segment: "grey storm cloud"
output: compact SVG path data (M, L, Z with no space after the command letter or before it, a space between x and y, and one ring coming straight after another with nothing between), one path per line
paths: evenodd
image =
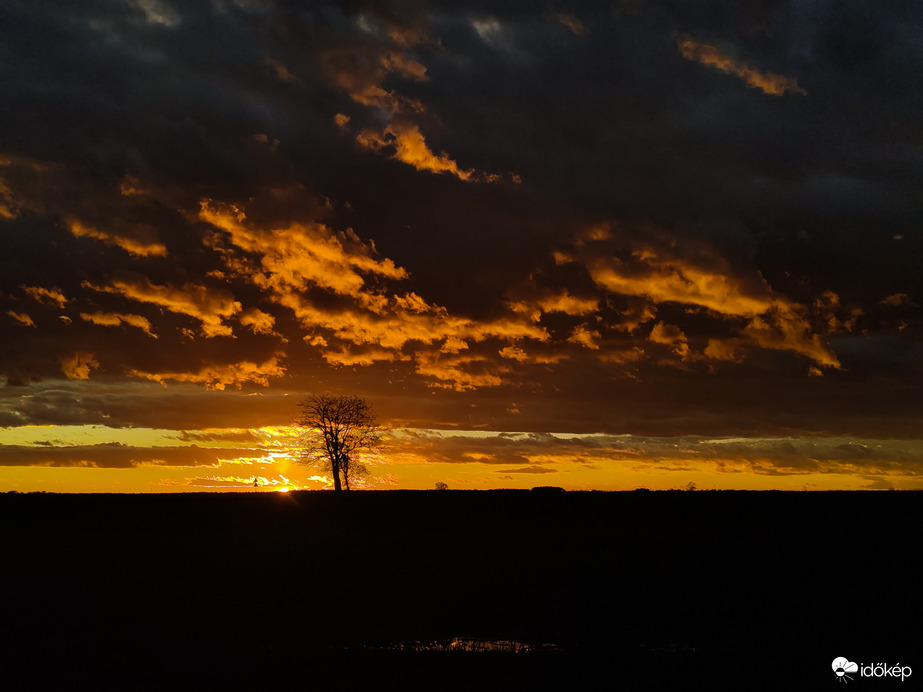
M659 468L683 471L694 463L712 464L718 471L739 472L741 465L758 474L793 475L812 473L843 473L919 475L923 472L923 447L918 440L876 440L830 437L744 438L707 438L699 436L665 437L647 437L635 435L595 435L571 436L563 434L501 433L490 436L476 436L446 432L418 433L412 435L402 434L396 444L398 448L412 439L411 448L422 450L433 461L460 463L499 464L519 464L499 471L503 473L548 473L559 470L548 466L556 457L572 459L585 464L623 466L645 469Z
M116 443L103 443L92 445L55 446L51 445L34 446L28 445L0 445L0 466L40 466L106 468L131 468L143 465L155 465L177 467L206 466L217 466L220 460L244 457L257 458L263 456L259 450L247 449L204 449L194 445L170 447L139 447Z
M291 422L295 415L293 399L288 392L254 392L255 396L240 396L235 392L208 391L194 385L173 385L168 389L153 383L112 383L100 385L85 381L49 381L34 383L29 387L0 387L0 426L32 425L93 425L117 428L140 427L174 430L220 428L236 422L242 427L254 427ZM192 431L180 440L193 443L211 439L207 432L203 438L197 438ZM248 438L244 435L237 441L246 442Z

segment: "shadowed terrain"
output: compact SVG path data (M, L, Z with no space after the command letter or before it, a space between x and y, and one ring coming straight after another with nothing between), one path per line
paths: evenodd
M40 686L54 676L156 688L175 678L242 685L311 681L334 673L346 686L397 677L407 682L443 680L435 689L474 680L551 686L600 680L637 687L690 679L746 684L833 682L830 661L838 655L919 666L920 566L916 537L923 513L918 493L646 492L355 492L349 493L130 495L0 495L4 564L0 580L6 678ZM420 642L448 641L456 637L522 642L534 647L531 653L426 652ZM395 650L410 642L417 650Z

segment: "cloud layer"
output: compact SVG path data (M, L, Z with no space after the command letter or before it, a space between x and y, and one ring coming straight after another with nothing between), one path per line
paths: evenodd
M296 398L315 391L353 392L372 398L388 422L412 428L675 436L876 440L919 437L921 369L921 198L919 41L923 12L851 2L728 4L620 1L614 8L580 2L556 9L455 2L296 3L264 0L195 4L161 1L66 6L51 14L19 0L0 8L4 100L0 110L0 330L0 426L89 424L187 429L287 424ZM531 455L521 468L544 468Z

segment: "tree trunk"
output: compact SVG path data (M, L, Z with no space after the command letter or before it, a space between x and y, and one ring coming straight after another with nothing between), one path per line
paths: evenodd
M341 491L340 473L339 464L334 462L332 465L332 473L334 481L334 488L335 492Z

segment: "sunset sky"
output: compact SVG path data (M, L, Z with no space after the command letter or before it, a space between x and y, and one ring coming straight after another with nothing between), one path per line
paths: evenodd
M917 2L647 2L286 2L282 0L95 0L75 3L5 0L0 18L0 491L153 492L254 489L324 488L322 469L293 464L297 402L316 392L367 396L390 433L365 488L522 488L553 484L569 489L698 488L923 488L923 84L923 5Z

